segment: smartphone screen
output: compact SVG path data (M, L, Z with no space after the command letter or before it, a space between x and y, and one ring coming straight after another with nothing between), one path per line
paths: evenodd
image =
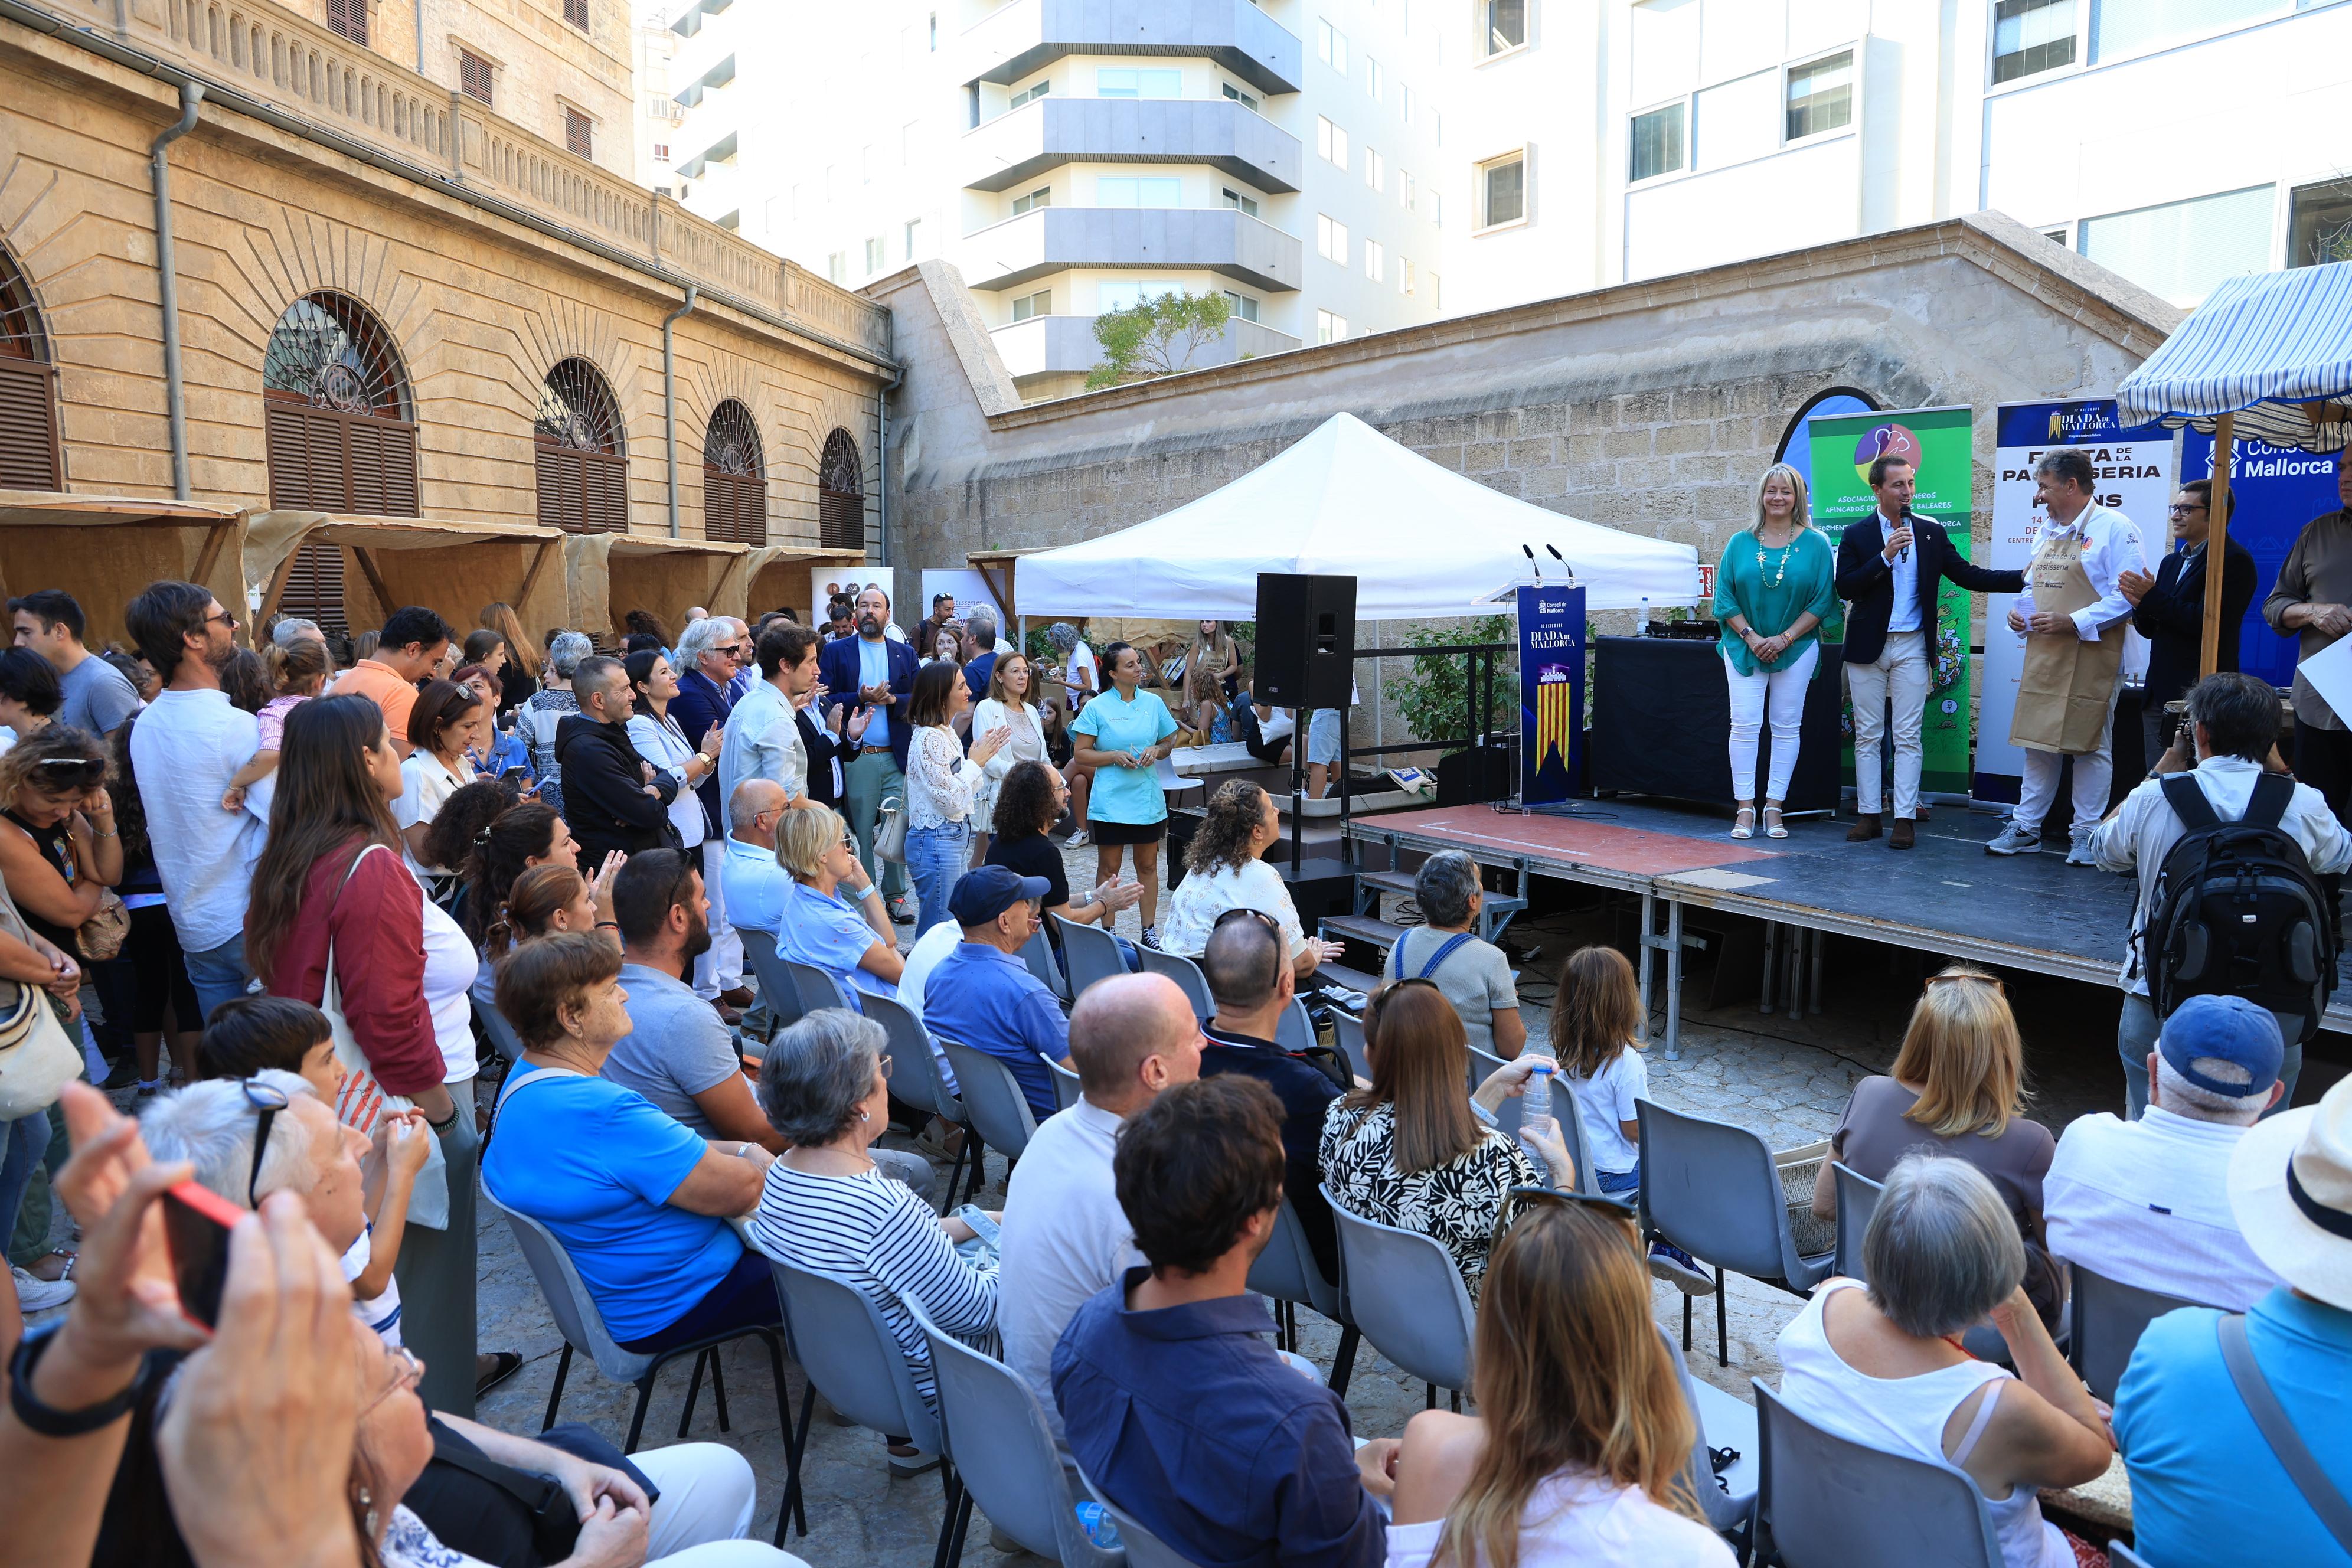
M188 1318L209 1330L216 1324L228 1264L229 1232L245 1212L192 1181L170 1187L163 1194L164 1224L182 1310Z

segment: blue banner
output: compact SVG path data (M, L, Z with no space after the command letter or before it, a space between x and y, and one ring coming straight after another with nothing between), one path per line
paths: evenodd
M2291 684L2299 645L2296 637L2277 635L2263 620L2261 610L2296 538L2309 521L2338 510L2335 458L2247 439L2234 441L2228 536L2251 552L2256 564L2256 592L2237 635L2242 669L2282 688ZM2191 428L2185 432L2181 468L2183 480L2211 477L2213 437Z
M1580 773L1586 634L1586 590L1581 587L1522 586L1517 589L1522 759L1521 804L1555 804L1568 799Z

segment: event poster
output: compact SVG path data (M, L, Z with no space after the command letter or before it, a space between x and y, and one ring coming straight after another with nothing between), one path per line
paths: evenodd
M1579 773L1579 753L1582 745L1586 590L1580 586L1520 586L1517 591L1519 648L1523 805L1555 804L1568 799Z
M2097 503L2125 514L2140 531L2143 553L2152 572L2167 548L2173 467L2173 434L2160 425L2119 428L2112 398L2002 405L1997 410L1992 531L1989 562L1994 568L2022 570L2030 563L2028 539L2040 516L2032 468L2045 452L2064 445L2082 448L2095 465ZM1988 595L1980 728L1972 792L1980 800L2013 804L2019 799L2023 753L2008 741L2026 639L2006 625L2015 595ZM2126 671L2145 672L2147 645L2136 630L2126 633Z
M2263 618L2263 605L2295 539L2311 520L2338 510L2335 458L2246 439L2234 441L2229 538L2252 553L2256 568L2256 591L2239 632L2240 668L2281 688L2291 685L2299 639L2276 634ZM2182 480L2211 477L2212 436L2191 428L2184 432L2180 469Z
M1868 483L1869 469L1879 456L1902 456L1916 465L1913 512L1943 525L1961 555L1969 555L1972 484L1972 411L1965 406L1814 416L1807 421L1812 467L1811 515L1835 547L1847 524L1872 517L1877 500ZM1923 721L1923 791L1956 793L1969 789L1970 724L1968 595L1948 581L1941 585L1937 633L1929 653L1931 683ZM1843 642L1843 616L1823 630L1823 642ZM1844 723L1850 767L1852 724L1850 711Z

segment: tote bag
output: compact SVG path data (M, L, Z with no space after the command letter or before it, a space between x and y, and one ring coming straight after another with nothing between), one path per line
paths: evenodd
M330 1021L336 1058L347 1074L336 1103L337 1119L372 1138L387 1113L414 1109L413 1100L386 1091L358 1046L341 1006L339 982L331 936L320 1008ZM449 1224L448 1171L438 1137L427 1141L427 1159L414 1185L407 1215L408 1223L444 1231ZM355 856L336 895L337 902L362 860L371 853L391 853L380 844L370 844Z
M0 1121L13 1121L47 1109L59 1096L65 1084L82 1073L82 1051L59 1023L47 990L30 984L0 981L0 998L13 988L14 1000L0 1000ZM12 901L0 892L0 930L24 942L29 934Z

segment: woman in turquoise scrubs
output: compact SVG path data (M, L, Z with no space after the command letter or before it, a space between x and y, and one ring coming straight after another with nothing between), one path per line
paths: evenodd
M1167 817L1166 799L1156 777L1156 764L1174 749L1170 741L1179 727L1159 695L1139 689L1144 674L1141 654L1127 643L1114 643L1105 649L1100 662L1109 687L1086 705L1070 729L1077 743L1074 763L1095 770L1087 807L1087 831L1097 851L1097 886L1115 883L1125 854L1131 847L1136 878L1142 889L1139 906L1144 943L1155 946L1160 841Z

